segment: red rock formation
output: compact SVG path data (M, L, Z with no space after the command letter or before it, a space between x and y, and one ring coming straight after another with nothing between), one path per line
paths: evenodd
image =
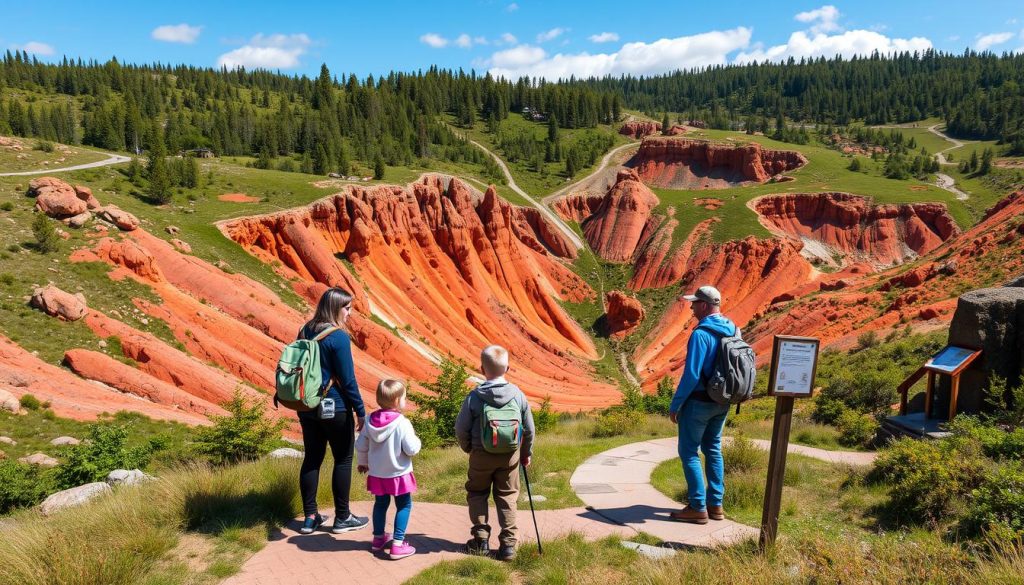
M685 127L680 125L672 125L667 132L664 133L664 135L669 136L676 136L681 135L686 133L687 131Z
M41 177L43 178L32 179L29 184L29 195L36 197L36 208L51 217L61 218L75 216L85 212L89 209L87 201L82 200L71 185L59 179L52 177Z
M721 219L710 218L697 224L683 243L672 249L673 235L678 224L677 220L669 218L646 242L638 251L635 258L633 275L628 286L634 291L648 288L660 288L678 283L697 257L695 251L708 242L711 227Z
M644 121L634 120L624 123L620 128L619 133L623 135L638 139L651 135L658 134L661 130L661 124L651 121Z
M604 199L604 195L590 195L583 193L575 193L558 199L552 204L555 211L562 219L574 221L581 224L587 218L594 214L601 205Z
M66 321L75 321L85 316L88 311L84 295L80 293L70 294L51 284L44 287L35 289L30 301L32 306L48 314Z
M359 310L398 325L395 332L380 331L395 344L395 350L414 354L396 362L394 355L382 361L399 368L425 361L412 347L430 355L441 351L475 364L480 348L490 343L502 343L511 350L513 362L524 366L516 369L516 380L529 396L539 399L549 395L555 408L586 408L610 401L617 391L611 386L592 383L589 361L597 356L591 341L557 303L557 299L578 301L594 293L556 255L571 248L541 217L501 200L491 188L481 199L462 182L428 175L406 188L391 186L349 186L343 192L299 210L223 222L221 230L265 262L279 262L278 272L299 279L295 289L308 296L327 283L341 283L356 292ZM336 256L346 258L353 273Z
M753 204L763 225L773 232L798 238L814 240L845 256L866 258L880 265L898 264L928 253L959 232L958 227L943 205L935 203L920 203L896 205L875 205L869 198L843 193L823 193L819 194L791 194L762 197Z
M139 225L139 220L132 214L121 209L114 205L109 205L100 207L95 210L97 216L115 225L123 231L131 231L137 229Z
M727 188L743 182L765 182L774 175L800 167L807 162L803 155L794 151L766 150L756 143L744 144L734 144L685 139L652 137L644 139L632 163L645 183L663 187L679 189L708 189Z
M591 248L601 257L613 261L626 261L632 258L635 250L641 243L646 230L653 228L660 220L651 216L651 212L659 203L657 196L640 181L635 171L626 168L618 173L616 182L603 198L594 213L583 221L582 226L584 234Z
M85 201L88 209L91 210L99 208L101 204L94 196L90 188L80 185L74 185L74 190L79 199Z
M644 308L638 299L630 297L619 291L611 291L606 296L606 305L605 312L607 329L610 337L614 339L621 339L627 336L635 330L643 320L645 316Z

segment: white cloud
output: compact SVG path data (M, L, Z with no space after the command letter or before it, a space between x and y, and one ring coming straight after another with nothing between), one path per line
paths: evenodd
M274 69L286 69L293 68L299 65L299 57L305 53L311 42L308 36L304 33L288 35L281 34L265 35L261 34L256 35L245 45L222 55L218 59L218 65L231 69L240 67Z
M890 38L873 31L863 30L854 30L835 35L816 34L812 38L804 30L792 33L787 43L767 48L755 47L752 51L739 53L733 61L738 63L759 62L766 60L779 61L792 57L798 59L802 57L832 57L838 55L848 58L858 55L865 56L877 51L882 54L890 54L896 52L904 52L923 51L932 47L931 41L923 37L914 37L910 39Z
M31 41L21 45L13 45L12 48L25 51L29 53L46 56L53 55L55 51L54 47L46 43L35 41Z
M175 25L163 25L156 28L151 32L151 37L156 40L170 42L190 44L195 42L199 37L202 26L191 26L185 23Z
M488 40L485 37L481 36L477 36L473 38L473 43L479 45L485 45L489 44Z
M613 42L619 40L619 34L612 32L603 32L598 34L592 35L588 37L591 42L598 43Z
M450 41L442 36L435 33L428 33L421 36L419 40L423 43L433 48L442 48L448 45Z
M990 47L1004 43L1009 40L1015 35L1011 32L1001 32L999 33L993 33L981 36L978 37L974 48L979 51L987 51Z
M960 40L960 36L958 35L952 35L948 37L947 36L947 40L955 42Z
M506 6L506 11L510 12L514 12L518 10L519 9L519 5L517 3L513 2Z
M463 33L456 38L454 42L456 46L463 48L468 48L472 46L473 42L472 38L467 34Z
M837 22L840 13L836 7L831 5L826 5L814 10L799 13L794 17L796 21L807 23L812 23L810 30L813 34L832 32L841 30Z
M541 43L546 42L552 40L565 33L568 30L561 27L556 27L545 32L538 34L536 38L536 43Z
M550 56L542 48L528 45L523 45L495 53L486 63L492 75L513 79L523 76L537 76L552 80L574 76L579 78L623 74L650 75L699 66L727 63L727 54L749 46L752 29L743 27L725 31L715 31L670 39L662 39L649 43L641 42L627 43L618 52L593 54L585 52L577 54L557 54Z
M518 40L515 36L510 33L506 32L501 35L498 42L500 45L501 43L508 44L514 44L518 42Z

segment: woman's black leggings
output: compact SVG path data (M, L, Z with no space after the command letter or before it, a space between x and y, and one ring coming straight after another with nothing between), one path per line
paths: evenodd
M317 418L315 412L299 417L303 438L305 453L300 472L300 490L302 498L304 514L308 516L318 512L317 497L320 471L326 452L327 444L330 444L334 462L332 474L332 490L334 499L336 518L346 520L349 516L349 499L351 486L354 434L353 413L339 409L333 419L321 420Z

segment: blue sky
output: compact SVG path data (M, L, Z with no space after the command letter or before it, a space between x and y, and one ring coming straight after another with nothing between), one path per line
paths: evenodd
M104 60L114 56L125 62L187 63L199 66L260 66L294 74L316 75L322 61L335 73L379 74L394 70L410 71L436 65L447 68L474 69L507 76L536 75L549 78L626 73L653 74L686 67L805 56L863 53L932 47L958 53L968 47L996 51L1024 51L1024 2L997 0L965 2L884 1L832 2L765 2L619 1L559 2L479 0L427 2L230 2L182 0L164 3L107 3L115 10L103 11L95 3L58 1L34 2L0 0L0 48L26 50L43 60L54 61L64 56Z

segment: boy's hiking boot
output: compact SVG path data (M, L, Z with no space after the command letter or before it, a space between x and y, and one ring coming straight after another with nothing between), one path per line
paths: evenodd
M371 545L371 552L377 552L381 551L385 548L386 544L392 540L391 534L386 532L380 536L374 536Z
M680 510L674 511L669 514L671 518L678 521L703 525L708 523L709 519L709 514L705 511L698 511L688 506L687 506Z
M481 540L473 538L466 542L466 553L475 556L488 556L490 552L488 541Z
M416 553L416 549L408 544L409 543L403 541L402 543L398 544L393 543L390 548L389 557L392 560L396 560L410 556Z
M368 519L364 517L360 517L350 514L348 518L344 520L336 518L331 531L336 534L344 533L362 528L368 525Z
M497 552L496 556L497 560L504 561L513 561L516 555L516 551L514 545L506 545L502 544Z
M311 534L325 522L327 519L318 513L311 516L306 517L302 526L299 531L302 534Z
M707 508L707 513L710 519L718 521L725 519L725 515L723 506L719 505L718 506L710 505Z

